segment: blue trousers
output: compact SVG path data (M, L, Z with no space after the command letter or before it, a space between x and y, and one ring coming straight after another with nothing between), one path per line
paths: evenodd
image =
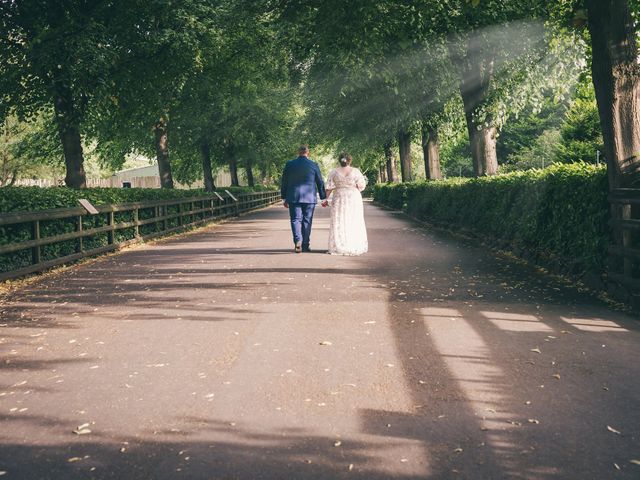
M311 230L315 203L297 203L295 204L289 204L289 210L294 244L301 242L303 250L309 248Z

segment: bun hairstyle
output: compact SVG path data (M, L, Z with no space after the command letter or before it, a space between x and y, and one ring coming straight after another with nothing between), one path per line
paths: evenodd
M338 159L341 166L344 167L350 165L352 161L352 159L351 155L350 155L345 152L341 152Z

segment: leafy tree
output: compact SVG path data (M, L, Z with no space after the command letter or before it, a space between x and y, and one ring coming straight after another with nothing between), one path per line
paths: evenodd
M583 34L585 27L588 32L587 38L591 49L591 74L595 92L607 166L610 188L636 185L640 162L640 67L638 63L640 34L639 22L640 16L640 2L636 0L560 0L553 3L548 15L551 21L567 28L573 28Z
M120 163L124 160L123 152L136 151L157 159L162 187L173 188L173 178L169 153L169 142L173 114L181 99L184 87L188 80L202 70L203 57L214 52L206 49L217 32L216 20L220 14L221 3L207 0L152 0L127 3L114 13L118 54L115 64L115 71L110 79L112 95L96 106L92 132L106 148L103 152L103 158ZM110 156L115 152L121 152L116 157Z
M599 112L600 121L604 139L604 148L608 166L610 186L628 186L637 182L640 169L640 70L638 45L640 12L640 2L633 0L586 0L592 49L592 75Z
M0 94L2 98L0 118L5 118L12 110L21 119L31 119L43 110L54 110L54 117L65 160L67 186L80 189L86 185L81 137L91 102L107 94L107 81L112 70L115 53L113 47L113 12L119 10L123 2L116 0L96 2L87 0L16 0L0 2Z
M556 150L555 159L560 162L565 163L583 162L592 163L596 162L597 151L603 152L603 140L600 125L597 106L593 89L590 85L586 85L579 93L569 108L560 131L561 135L561 140Z

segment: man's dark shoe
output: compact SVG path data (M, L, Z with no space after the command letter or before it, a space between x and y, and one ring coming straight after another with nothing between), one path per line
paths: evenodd
M309 253L311 252L311 249L308 247L302 247L302 252Z
M294 249L295 253L301 253L302 251L302 247L300 242L299 242L295 244L295 248Z

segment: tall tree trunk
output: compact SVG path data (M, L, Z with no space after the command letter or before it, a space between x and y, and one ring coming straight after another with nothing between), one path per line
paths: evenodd
M83 165L84 161L78 119L73 104L71 92L61 87L54 101L54 108L58 132L63 149L66 170L65 183L68 187L76 189L86 188L86 176Z
M246 170L247 182L249 187L254 187L255 185L255 181L253 173L252 162L250 159L247 159L246 164Z
M18 172L17 167L12 171L10 182L6 185L8 186L12 186L14 185L16 181L18 176Z
M387 181L391 183L397 183L398 181L397 169L396 160L392 148L392 142L390 141L384 144L384 151L386 162L387 177Z
M378 174L380 183L385 183L387 182L386 173L386 165L383 163L382 162L379 166L379 172Z
M473 162L475 176L492 175L498 174L498 167L496 149L497 127L493 125L492 119L488 118L483 122L478 122L475 114L487 99L494 72L494 59L489 46L484 43L479 45L480 40L474 36L470 36L467 41L464 53L461 55L457 52L451 56L457 61L460 78L460 83L459 87L463 103Z
M260 181L263 185L264 184L268 183L267 180L268 173L266 165L261 165L259 169L259 173Z
M608 171L608 175L610 188L636 186L640 169L640 65L638 61L639 56L634 27L634 21L630 13L629 0L587 0L588 22L592 45L592 76L598 107Z
M210 146L208 142L203 142L201 145L202 165L203 167L204 185L206 192L211 192L215 190L214 177L213 179L212 168L210 150Z
M412 172L411 149L411 137L410 133L402 129L398 134L399 151L400 159L402 182L409 182L413 180Z
M432 180L442 180L439 152L438 131L437 127L423 120L421 129L422 137L422 143L425 165L425 174L427 179Z
M154 128L155 138L156 153L159 172L161 188L174 188L174 184L172 176L171 166L169 157L168 134L168 127L165 119L161 119L156 124Z
M231 180L231 186L239 186L238 167L234 144L233 146L232 141L228 141L225 151L227 156L227 161L229 168Z

